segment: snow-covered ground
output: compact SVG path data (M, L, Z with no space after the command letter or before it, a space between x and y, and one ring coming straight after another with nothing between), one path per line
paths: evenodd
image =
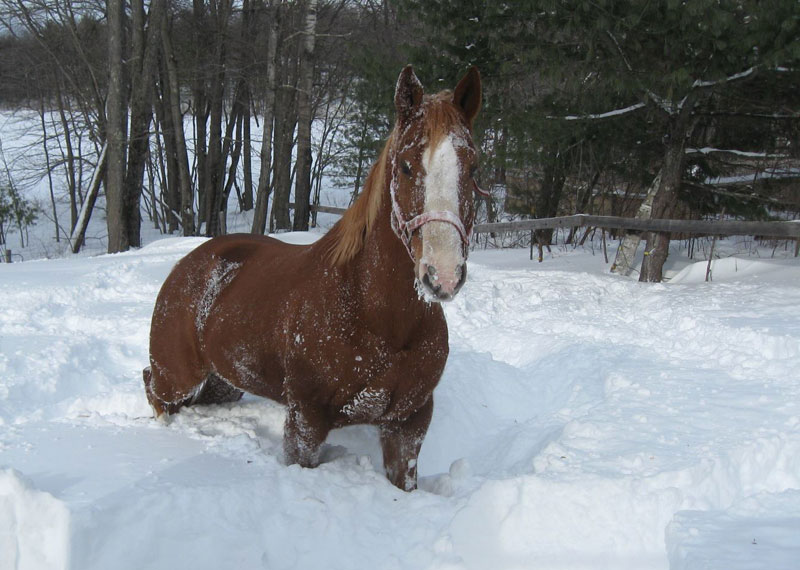
M147 361L149 321L156 293L173 264L203 238L167 238L130 253L0 265L0 570L215 568L261 569L633 569L795 570L800 565L800 263L794 258L729 257L715 262L713 283L704 283L705 263L673 265L669 283L653 285L611 275L599 252L557 250L541 264L529 262L525 250L474 251L468 281L459 297L446 307L452 355L435 396L437 409L420 457L421 490L406 494L384 478L376 432L364 426L340 430L330 436L326 463L314 470L284 465L281 455L282 406L250 396L233 405L184 409L168 426L152 420L140 374ZM285 239L310 241L312 234L285 234Z
M147 360L149 320L157 291L173 264L203 238L166 238L145 224L143 250L105 256L105 219L101 197L81 256L0 266L0 570L80 570L190 568L381 570L385 569L800 570L800 261L784 249L772 251L744 238L720 241L711 283L705 283L706 262L693 263L679 250L670 255L667 284L654 285L610 275L597 239L584 249L556 248L541 265L527 260L527 250L474 251L467 286L447 308L452 357L437 392L434 418L420 457L421 489L407 495L390 485L383 474L377 434L372 428L354 427L331 434L324 464L314 471L282 464L283 407L251 396L234 405L185 409L167 426L151 420L140 377ZM0 112L3 151L17 172L36 151L28 118ZM52 241L53 226L44 213L23 249L12 231L9 246L26 260L65 256L66 244ZM47 210L49 194L44 180L22 174L16 181ZM347 189L326 192L323 203L346 206ZM229 228L247 231L249 214L230 214ZM319 234L283 234L285 240L308 242ZM335 222L335 216L319 215L323 230Z

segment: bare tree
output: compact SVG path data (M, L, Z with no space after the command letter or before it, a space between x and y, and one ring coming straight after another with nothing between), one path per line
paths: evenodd
M162 15L162 58L164 70L161 86L165 109L165 124L170 125L165 137L165 143L171 159L168 163L175 171L175 175L179 188L180 219L183 232L185 236L194 235L195 229L194 208L193 210L194 196L191 180L186 140L180 102L180 86L178 81L177 68L174 51L171 39L171 30L167 20L167 13Z
M298 132L297 137L297 158L295 196L295 211L293 229L307 231L309 224L312 156L311 147L312 104L311 95L313 85L315 37L317 18L317 0L306 0L305 9L302 47L299 64L299 77L297 95Z
M108 239L108 252L113 253L128 250L130 245L126 224L124 191L125 169L125 151L127 112L124 95L123 58L124 0L108 0L107 5L109 74L107 105L106 139L108 144L106 175L106 196Z
M278 36L277 6L271 0L263 12L269 23L268 32L266 60L266 81L262 120L262 145L260 151L260 160L261 164L256 193L256 202L251 232L257 234L263 234L266 230L266 226L270 186L271 172L276 80L276 63Z

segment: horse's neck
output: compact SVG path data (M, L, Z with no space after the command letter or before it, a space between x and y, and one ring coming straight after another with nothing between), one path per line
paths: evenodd
M363 309L366 317L378 326L387 328L394 334L404 335L404 329L412 329L415 323L431 309L420 299L415 287L414 264L400 239L396 236L391 226L391 201L387 188L384 195L376 221L361 250L352 261L352 269L349 273L352 280L353 289L360 298L359 304Z
M413 277L414 265L403 244L391 228L391 201L387 191L381 204L377 218L370 234L366 237L364 245L354 260L357 269L355 276L365 286L365 294L378 293L398 301L417 300Z

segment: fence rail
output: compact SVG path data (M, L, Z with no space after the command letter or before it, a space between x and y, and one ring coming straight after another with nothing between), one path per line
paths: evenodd
M534 219L505 222L477 224L474 228L475 233L487 233L580 227L582 226L641 231L649 231L721 236L726 235L750 235L777 238L800 238L800 221L774 222L692 220L658 219L641 219L577 214L570 216Z
M644 219L578 214L569 216L520 220L516 221L478 224L473 228L476 234L487 233L582 227L600 227L608 229L621 229L639 231L649 231L723 236L730 235L750 235L774 238L800 238L800 220L780 222L695 220L659 219ZM312 205L311 209L315 211L341 215L347 208L319 205Z
M334 214L342 215L348 209L344 208L321 205L313 205L310 207L312 211ZM290 204L290 206L294 207L294 204Z

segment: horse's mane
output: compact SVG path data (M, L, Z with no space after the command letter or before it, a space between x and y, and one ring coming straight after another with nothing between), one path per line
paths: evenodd
M366 237L372 229L382 202L382 197L389 149L393 146L395 134L393 130L378 159L371 169L367 177L362 191L355 203L344 213L342 218L328 233L330 244L327 254L330 261L333 265L341 265L351 260L362 248Z
M341 265L353 259L358 252L362 249L367 236L373 227L382 203L383 193L389 152L394 146L397 135L395 127L391 133L388 140L368 175L361 193L355 203L344 213L342 218L328 233L328 245L327 256L332 265ZM456 124L463 121L463 114L452 103L452 91L447 90L424 98L424 137L435 147L443 136Z

